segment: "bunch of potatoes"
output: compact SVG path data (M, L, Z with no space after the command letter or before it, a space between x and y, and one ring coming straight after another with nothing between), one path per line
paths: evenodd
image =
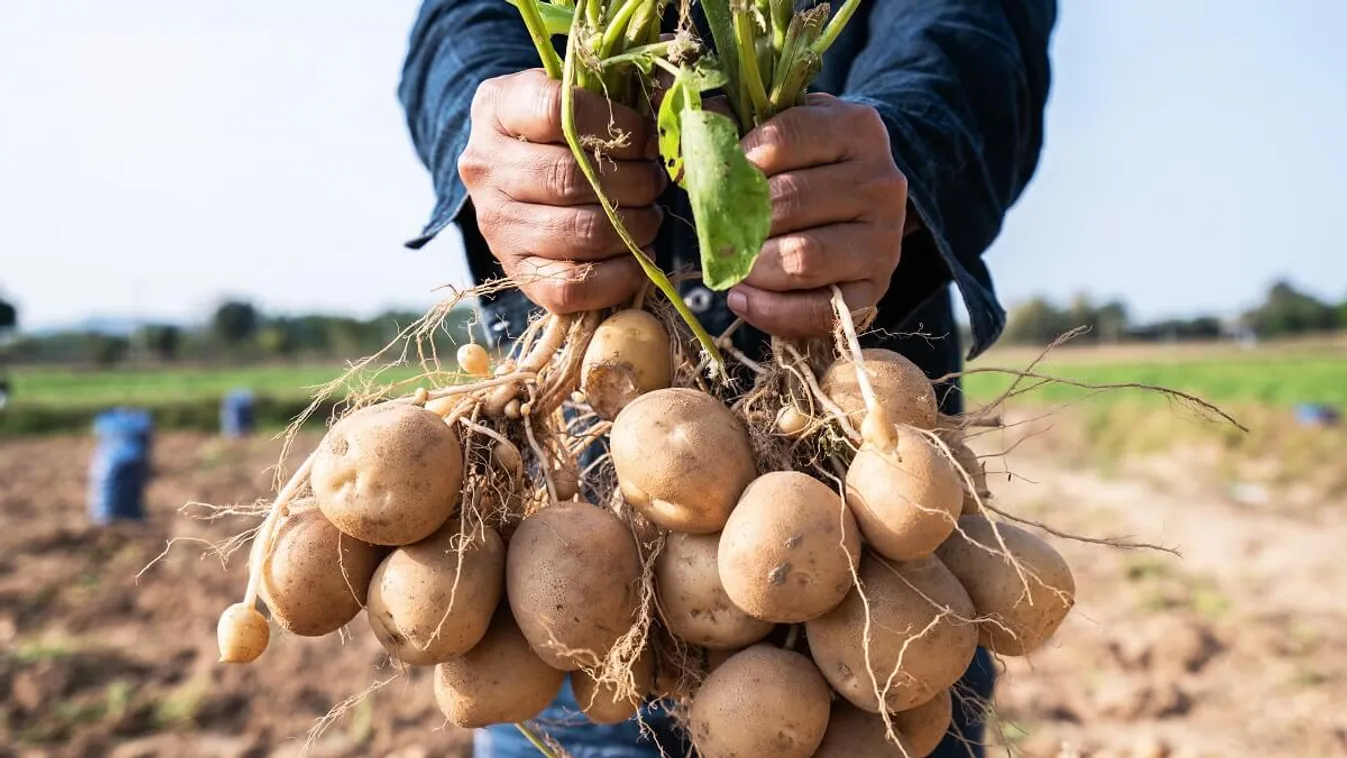
M552 702L568 676L587 717L600 724L625 721L651 696L683 700L688 730L701 758L926 756L950 728L955 686L980 645L1000 655L1024 655L1052 636L1074 603L1073 575L1059 553L1032 533L986 517L978 505L988 495L984 471L955 430L941 430L933 386L917 366L894 352L867 349L863 355L870 386L896 427L893 444L860 444L841 484L798 471L761 471L745 424L722 400L697 389L673 387L668 334L649 312L627 309L604 320L586 349L579 382L589 408L612 423L608 449L624 508L603 507L575 498L537 508L507 535L460 513L465 457L456 429L433 412L411 404L374 406L354 413L333 425L312 462L310 499L293 504L267 551L253 550L262 570L261 595L278 625L298 636L334 633L363 611L374 634L393 657L410 666L435 666L435 698L449 721L461 728L527 722ZM859 428L867 415L854 362L843 357L816 378L823 393ZM618 682L604 663L628 641L653 598L655 624ZM697 651L698 671L671 663L670 648ZM644 545L660 545L653 559L653 594Z

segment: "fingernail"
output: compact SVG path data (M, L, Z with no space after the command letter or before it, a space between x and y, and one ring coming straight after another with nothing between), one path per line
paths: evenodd
M741 291L737 289L732 289L727 297L727 303L730 310L739 316L743 316L747 309L747 296Z

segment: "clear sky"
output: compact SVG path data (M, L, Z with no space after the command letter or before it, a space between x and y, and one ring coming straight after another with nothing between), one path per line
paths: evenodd
M166 0L6 0L0 7L0 290L19 304L26 327L48 327L96 315L201 319L223 296L245 296L272 312L314 310L370 314L391 306L418 308L433 301L438 285L467 283L461 252L452 233L418 253L401 247L423 224L433 201L427 176L410 147L394 92L416 0L197 3ZM1334 301L1347 296L1347 51L1347 2L1337 0L1063 0L1053 46L1055 77L1041 169L988 257L1007 303L1040 293L1064 297L1081 290L1126 298L1143 317L1234 310L1256 299L1272 278L1284 276Z

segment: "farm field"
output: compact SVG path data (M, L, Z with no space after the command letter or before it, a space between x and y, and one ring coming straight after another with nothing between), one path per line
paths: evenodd
M1055 540L1075 569L1080 605L1051 645L1027 659L1007 661L994 713L998 756L1133 758L1212 758L1236 755L1346 757L1347 647L1347 466L1343 429L1299 429L1288 419L1298 392L1267 396L1259 389L1295 379L1286 354L1256 352L1232 369L1231 356L1177 359L1163 352L1122 355L1103 350L1054 353L1043 372L1106 383L1112 375L1184 388L1230 406L1254 430L1245 438L1161 404L1132 405L1108 392L1081 406L1061 405L1080 396L1020 396L1008 411L1008 428L981 434L972 444L983 456L1010 450L1007 462L988 465L997 507L1079 535L1132 538L1179 551L1182 555ZM345 699L379 682L384 686L348 711L313 743L312 758L467 758L469 735L443 727L426 671L391 667L360 616L344 638L305 640L279 635L262 661L245 669L217 665L213 625L220 610L240 597L244 583L243 554L224 566L204 550L256 523L243 517L195 521L186 503L247 504L269 495L280 443L266 435L228 442L203 432L167 431L157 438L147 523L102 530L88 526L84 513L91 440L83 433L0 439L0 716L0 758L297 758L315 721ZM272 388L321 383L339 370L317 367L307 374L277 367L199 381L202 395L250 379ZM1320 348L1303 355L1335 392L1347 392L1347 363ZM100 402L131 389L100 390L91 376L64 385L70 395ZM1025 366L1033 354L996 352L978 365ZM968 388L975 401L992 398L1001 388L973 374ZM181 376L157 371L139 379L170 384ZM306 431L294 453L305 454L318 438ZM162 562L140 573L174 539L178 540ZM1139 376L1138 366L1153 366L1160 379ZM1288 476L1299 465L1321 476Z

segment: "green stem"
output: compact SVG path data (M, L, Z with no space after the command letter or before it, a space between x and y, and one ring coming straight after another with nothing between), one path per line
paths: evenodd
M580 140L576 126L574 110L574 89L576 73L576 55L574 46L568 46L562 72L562 123L564 136L582 172L591 185L607 217L630 253L634 255L645 274L667 298L717 365L723 370L724 360L714 341L687 306L663 271L642 251L632 238L603 189L599 177ZM578 35L583 14L577 11L572 30L572 40ZM598 0L580 0L580 6L594 6Z
M664 58L674 44L671 40L630 48L623 53L606 58L601 61L601 65L606 69L611 67L628 63L634 64L644 58L648 58L652 64L659 65L666 62Z
M515 726L528 741L547 758L557 758L555 754L550 749L533 730L523 723L516 723Z
M747 89L753 110L753 125L760 124L769 108L767 95L758 64L757 52L751 10L747 8L740 8L733 11L734 28L736 32L740 70Z
M658 0L644 0L629 24L626 35L625 48L633 48L658 40L659 26ZM651 32L653 27L654 32L653 39Z
M779 55L784 48L788 30L793 16L793 5L791 0L769 0L773 48ZM781 61L778 57L778 67Z
M518 9L523 2L533 6L533 10L538 13L548 34L553 36L566 34L570 28L572 17L572 10L567 6L556 5L538 0L505 0Z
M845 0L838 12L828 23L823 33L813 46L813 52L821 58L834 43L859 6L861 0Z
M520 0L516 6L526 26L544 67L549 77L555 79L560 77L562 69L561 61L552 45L550 35L537 5L531 0Z
M702 7L715 45L719 60L728 81L725 88L731 107L739 121L741 132L745 132L752 127L750 105L744 86L744 80L738 64L740 55L729 4L731 0L702 0Z
M602 40L596 53L601 58L608 57L625 36L632 17L640 7L644 4L644 0L625 0L618 9L603 34Z

